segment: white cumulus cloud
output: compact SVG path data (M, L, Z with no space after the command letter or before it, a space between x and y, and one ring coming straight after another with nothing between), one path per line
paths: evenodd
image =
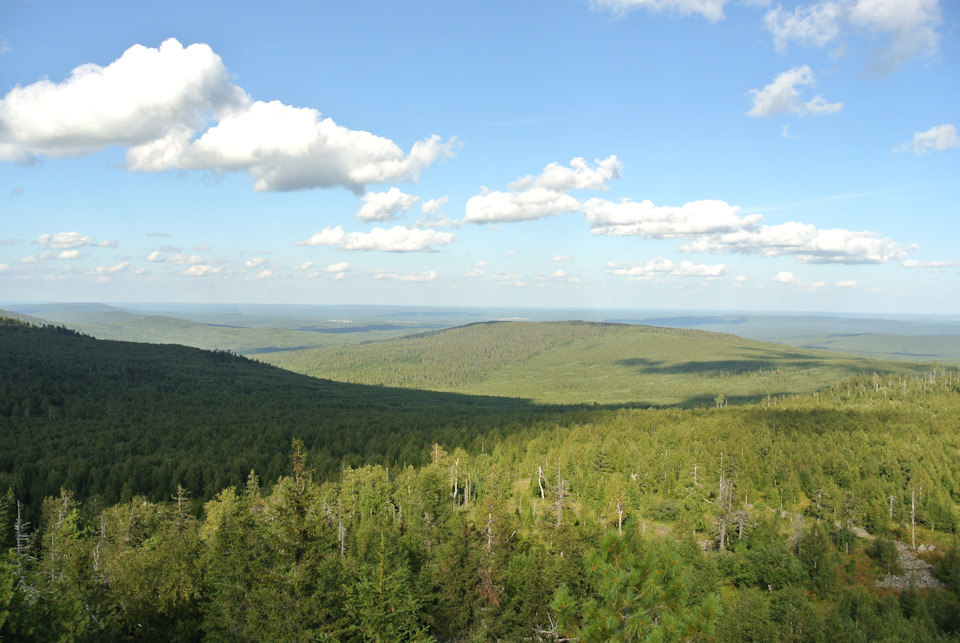
M935 54L938 48L939 36L937 29L942 21L939 0L858 0L851 6L849 18L852 25L875 32L890 40L890 45L878 51L870 65L878 73L887 73L901 63L918 56L929 56Z
M449 197L446 196L435 199L431 199L424 202L421 207L421 211L423 215L428 216L438 215L442 213L442 207L448 202Z
M902 267L911 268L943 268L960 266L960 260L930 261L906 260L901 263Z
M386 192L368 192L362 198L363 204L356 215L361 221L386 221L396 218L398 214L409 210L419 201L419 197L401 192L398 188L393 187Z
M203 263L204 261L203 257L196 255L188 255L181 253L176 253L166 258L165 262L175 265L194 265Z
M665 206L656 206L648 200L638 202L625 200L617 202L594 198L583 203L583 211L590 226L592 234L620 236L641 236L647 238L674 238L733 231L757 226L763 221L762 215L751 215L742 218L739 214L740 208L718 200L706 200L691 202L679 207Z
M258 191L284 191L341 186L360 193L365 185L404 179L416 180L424 169L435 161L452 155L455 141L443 142L435 135L415 143L407 155L393 141L367 132L345 128L311 108L297 108L280 103L256 101L245 110L229 114L195 140L191 140L192 132L183 130L129 150L127 156L128 168L142 171L185 170L246 171L256 180L254 189Z
M335 246L342 250L373 250L393 252L416 252L431 251L435 245L447 245L455 239L453 234L432 230L410 229L399 225L389 229L375 228L368 233L355 232L345 233L341 226L333 228L328 227L313 235L309 239L295 243L295 245L315 246L320 245Z
M222 272L223 266L215 266L207 264L201 264L199 265L193 265L182 273L187 276L204 276L212 274L217 274Z
M54 234L41 234L35 242L46 247L50 250L67 250L89 245L94 245L94 241L91 237L75 232L63 232Z
M629 11L639 9L645 9L655 12L666 12L679 14L684 16L698 14L711 21L718 21L724 17L723 9L728 0L592 0L591 3L594 7L606 9L618 14L623 14Z
M464 221L471 223L513 222L533 220L569 212L577 212L580 208L580 202L570 195L543 188L533 188L519 192L503 192L497 191L487 192L471 197L466 204Z
M765 257L792 256L802 263L874 264L896 261L904 258L913 247L902 244L869 231L853 231L842 229L821 229L809 224L788 221L787 223L702 237L680 247L681 251L692 252L757 254Z
M267 262L267 258L258 257L260 258L254 258L247 260L244 264L246 268L255 268Z
M809 66L804 65L783 72L762 89L755 89L748 92L753 102L752 108L747 112L747 116L768 118L780 114L796 114L804 116L836 113L843 107L843 103L828 103L820 94L805 102L802 101L798 87L815 87L815 77Z
M128 262L122 262L111 267L99 266L92 268L89 272L96 275L106 275L115 274L126 270L132 265Z
M865 33L878 38L883 44L872 48L872 57L867 68L884 75L900 64L915 57L930 56L936 53L940 37L938 31L942 18L939 0L825 0L794 7L793 11L785 10L780 6L767 12L764 19L765 28L773 35L776 49L781 52L792 42L807 47L823 47L843 37L845 33Z
M415 143L407 154L392 141L366 131L346 129L313 108L288 106L279 102L252 101L242 89L229 83L226 66L207 44L185 46L170 38L155 49L136 44L107 67L90 64L77 67L62 84L45 80L11 90L0 102L0 159L29 164L37 154L52 157L84 155L114 145L127 147L127 168L138 171L195 170L247 172L255 181L256 191L283 191L341 186L360 194L366 185L398 180L416 180L427 165L452 155L457 142L432 135Z
M515 222L532 220L580 210L580 201L566 193L572 190L594 189L605 190L607 181L618 178L623 165L612 155L604 159L595 161L595 167L591 167L583 158L578 157L571 160L569 168L552 162L537 176L527 175L509 183L507 192L486 190L468 200L466 205L464 221L470 223Z
M689 261L684 261L677 263L663 257L659 257L642 263L612 262L608 263L607 267L610 274L627 277L633 280L645 281L667 276L696 277L718 277L724 275L728 269L724 264L695 264Z
M771 281L781 283L799 283L801 282L800 278L795 275L791 272L787 271L781 271L771 279Z
M383 270L377 270L372 275L374 279L383 280L390 280L404 282L428 282L435 281L437 277L437 272L432 270L418 273L400 274Z
M603 160L596 160L596 167L592 168L581 156L571 160L570 167L564 167L555 162L548 165L543 172L535 177L530 175L519 178L508 185L508 189L512 191L520 191L529 189L533 187L559 192L565 192L573 190L594 189L606 190L608 180L620 178L622 164L614 154Z
M840 2L827 1L821 3L796 7L792 12L784 10L781 5L768 12L764 19L765 26L774 36L775 49L782 52L791 41L807 46L822 47L836 38L840 34L841 22L846 11Z
M918 156L933 152L938 152L953 148L960 147L960 143L955 126L951 124L943 124L931 128L927 131L914 133L912 141L899 147L894 151L909 151Z
M840 288L850 288L856 286L856 280L842 280L835 283L833 287Z
M76 67L68 79L60 83L44 80L11 90L0 102L0 158L22 162L37 154L53 157L75 156L91 153L112 145L130 146L143 144L169 135L177 131L196 131L211 117L240 106L247 100L243 91L228 82L228 73L220 58L206 44L194 44L184 48L176 39L168 39L155 49L137 45L130 48L117 60L105 67L90 63Z

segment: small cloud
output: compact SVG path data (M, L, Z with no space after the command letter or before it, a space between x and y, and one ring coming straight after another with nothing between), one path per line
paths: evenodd
M856 286L856 280L842 280L835 283L833 287L840 288L850 288Z
M245 262L244 266L251 269L263 265L268 259L260 257L261 258L254 258L249 260Z
M379 280L390 280L402 282L428 282L435 281L437 277L437 271L429 271L418 273L404 274L400 274L382 270L378 270L373 273L373 278Z
M781 283L800 283L801 280L791 272L787 271L781 271L775 276L770 281Z
M364 222L377 221L385 221L396 219L400 213L408 211L419 201L419 197L401 192L398 188L393 187L386 192L368 192L362 198L363 204L356 214L357 218Z
M485 271L481 269L475 269L470 271L469 271L463 275L466 278L477 278L483 276L485 273Z
M583 158L573 158L568 168L552 162L537 176L527 175L510 183L506 192L483 189L480 194L472 197L466 202L464 222L482 224L528 221L580 210L580 202L566 192L576 190L606 190L608 181L619 178L622 165L616 156L611 155L605 159L595 161L595 167L591 167Z
M803 65L781 73L770 83L761 89L749 90L748 95L752 97L753 105L746 115L756 118L768 118L780 114L795 114L806 116L837 113L842 109L843 103L828 103L820 94L805 102L801 102L799 87L815 87L815 77L809 66Z
M314 262L308 261L301 264L295 268L295 271L305 271L310 269L314 266Z
M187 255L182 253L178 253L168 257L165 262L175 265L182 265L187 264L194 265L203 263L204 259L198 255Z
M960 266L960 260L934 261L905 260L900 264L904 267L913 269L920 268L934 269Z
M187 276L203 276L220 273L224 267L220 266L215 266L207 264L200 265L193 265L182 273Z
M210 246L206 244L202 244L195 246L191 249L196 252L205 252L210 250Z
M557 255L553 257L552 256L551 261L554 262L573 262L573 258L567 256L561 255Z
M479 267L485 267L489 264L484 260L481 260L475 264Z
M132 265L128 262L122 262L111 267L97 266L91 269L89 272L96 275L109 275L118 273L126 270Z
M78 259L84 256L79 250L64 250L57 254L56 257L58 259L67 260L71 260Z
M10 195L15 197L16 196L21 196L24 192L22 188L15 188L11 191Z
M329 266L324 270L327 272L346 272L350 270L350 265L346 262L339 262Z
M555 279L568 283L575 284L580 283L580 279L574 276L570 276L566 271L562 270L556 270L550 275Z
M257 275L257 279L265 279L270 277L274 274L273 273L272 271L268 269L264 269L259 273Z
M149 237L165 238L169 238L173 235L167 234L169 233L157 232L149 232L145 235Z
M117 240L105 240L97 243L97 247L118 247L119 243Z
M517 250L509 250L511 251L507 251L506 255L509 257L513 257L518 255L521 252Z
M697 277L715 278L724 275L728 269L724 264L707 265L703 264L695 264L689 261L684 261L676 263L669 259L662 257L657 258L638 264L632 264L625 262L610 262L607 266L609 274L628 277L633 280L645 281L666 276Z
M798 287L801 291L808 292L814 292L826 286L826 281L819 281L821 282L805 283L801 283Z
M723 9L728 0L591 0L592 6L596 8L604 8L617 15L623 15L630 11L638 9L644 9L654 12L664 12L687 16L698 14L711 22L715 22L724 18ZM748 0L753 4L765 0Z
M430 216L442 213L442 208L448 201L450 197L444 196L439 198L427 200L422 204L421 209L423 215Z
M815 282L804 282L798 277L791 272L787 271L781 271L769 281L774 282L788 284L792 284L796 286L798 291L807 292L813 292L822 288L827 285L825 281Z
M931 152L938 152L960 147L960 143L955 126L951 124L944 124L930 128L928 131L914 133L912 141L895 148L894 152L902 152L909 151L918 156L924 155Z
M158 250L151 253L146 257L146 261L151 262L158 262L162 261L162 251Z
M94 244L94 240L90 237L76 232L63 232L54 234L42 234L35 242L46 247L50 250L67 250Z
M390 252L425 252L432 251L436 245L445 245L451 243L455 238L453 234L430 230L410 229L399 225L389 229L375 228L368 233L352 232L346 234L340 225L334 228L326 228L303 241L295 242L295 245L313 246L322 245L335 246L342 250L372 250Z

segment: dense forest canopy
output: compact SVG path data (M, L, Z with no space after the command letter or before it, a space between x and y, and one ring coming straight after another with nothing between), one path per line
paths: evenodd
M925 374L875 373L849 378L805 395L771 395L754 404L726 405L722 395L699 408L547 407L514 400L315 381L225 353L99 341L64 330L11 323L0 326L0 406L3 557L0 561L0 636L21 640L506 640L931 641L960 639L960 372L931 365ZM903 566L927 568L936 576L905 576Z

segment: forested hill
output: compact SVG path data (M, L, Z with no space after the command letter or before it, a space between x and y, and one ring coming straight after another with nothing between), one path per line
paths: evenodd
M931 366L864 358L749 340L732 335L695 330L606 323L569 321L565 322L485 322L384 341L269 354L258 359L300 373L347 382L527 398L543 403L597 403L607 405L664 405L689 407L711 405L719 393L730 403L755 402L772 395L814 392L845 378L861 374L926 372Z
M152 499L168 498L180 482L198 497L208 497L226 487L243 483L252 468L268 481L288 471L287 454L293 437L303 439L310 453L311 466L323 480L338 474L342 466L366 463L419 464L433 442L482 450L489 431L508 432L560 411L538 408L522 400L445 394L338 383L302 376L225 352L211 352L175 345L157 345L98 340L61 327L39 327L8 319L0 320L0 490L12 488L18 499L30 505L65 488L82 498L100 495L108 504L140 493Z

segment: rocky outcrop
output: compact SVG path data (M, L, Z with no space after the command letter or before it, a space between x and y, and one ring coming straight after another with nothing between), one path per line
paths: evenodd
M900 563L904 570L904 574L896 575L886 575L875 582L877 587L891 588L901 591L906 590L912 587L916 589L939 588L944 588L945 584L932 575L932 565L918 558L915 553L898 541L896 541ZM932 546L921 545L918 551L931 551L936 548Z

